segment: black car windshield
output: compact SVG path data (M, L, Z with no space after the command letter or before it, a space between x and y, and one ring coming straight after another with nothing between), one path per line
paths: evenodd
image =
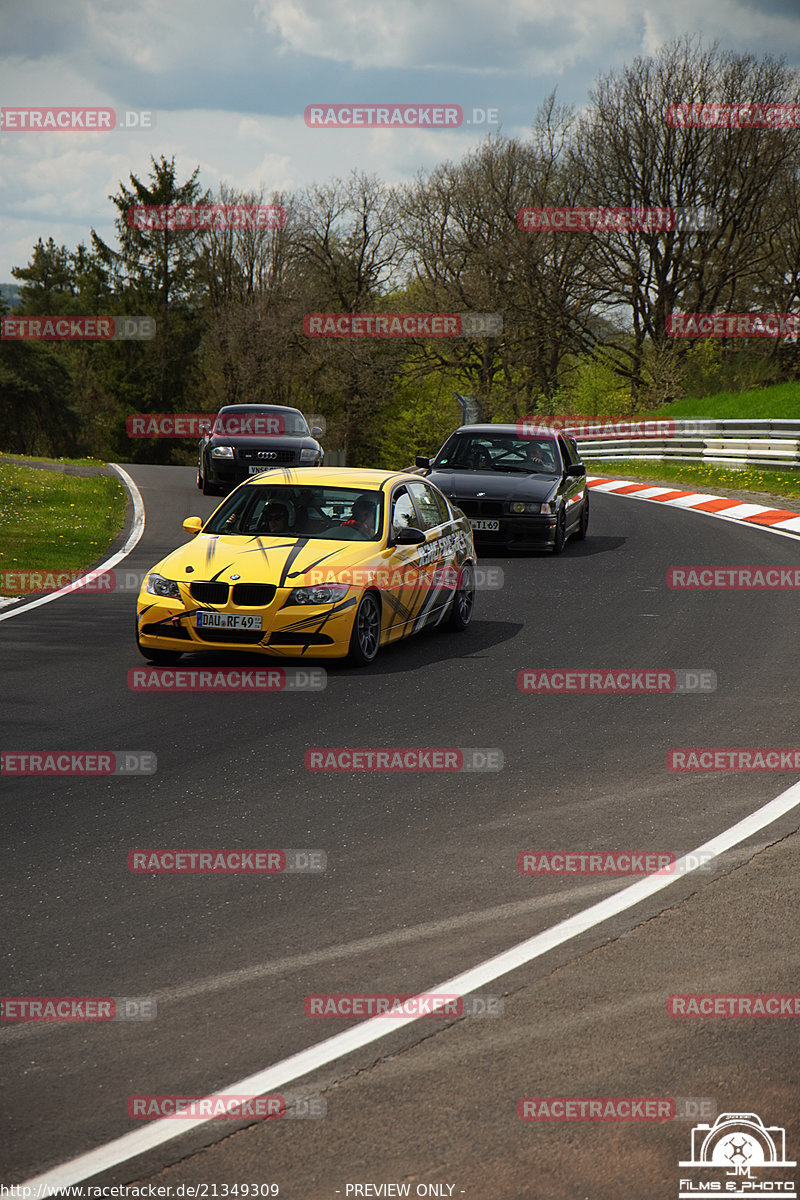
M555 440L548 437L522 437L511 434L471 433L455 434L445 446L441 454L432 464L434 468L445 468L455 470L519 472L528 474L535 472L556 475L560 473L560 460Z
M301 413L273 407L248 407L246 408L228 408L218 413L210 435L233 437L238 436L271 437L286 435L310 437L310 429Z
M383 493L375 491L327 486L254 483L238 489L228 497L203 528L205 534L228 534L282 539L301 538L341 541L378 541L383 527Z

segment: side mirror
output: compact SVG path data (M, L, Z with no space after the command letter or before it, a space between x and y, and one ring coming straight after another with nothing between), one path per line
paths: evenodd
M399 529L394 537L395 544L400 545L418 545L426 542L426 536L423 531L412 526Z
M565 471L565 476L576 477L582 477L586 475L586 468L584 464L580 463L581 464L572 464L567 467Z
M415 465L420 468L430 468L431 462L431 458L419 455L415 457Z
M198 516L189 516L183 520L183 529L194 535L198 534L202 528L203 522L202 518Z
M322 436L323 432L322 428L317 426L312 426L310 431L312 437L316 439Z

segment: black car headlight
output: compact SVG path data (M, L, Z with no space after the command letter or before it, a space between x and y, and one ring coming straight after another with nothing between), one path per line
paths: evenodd
M319 605L333 603L344 598L348 594L350 584L323 584L319 585L294 588L289 595L288 603L302 605Z
M179 600L181 599L180 591L176 582L168 579L156 573L152 573L147 576L146 588L147 592L154 595Z
M546 513L554 511L554 507L547 503L533 502L518 502L511 502L509 506L511 512L517 515Z
M234 456L234 451L232 446L224 445L214 446L211 452L212 458L227 459L232 459Z
M300 457L299 459L300 463L305 463L314 462L317 456L317 451L312 448L304 448L300 450Z

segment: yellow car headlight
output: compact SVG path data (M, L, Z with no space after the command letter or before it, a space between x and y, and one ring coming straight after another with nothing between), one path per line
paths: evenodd
M298 587L293 589L289 596L288 603L302 605L319 605L333 603L344 598L349 590L349 584L323 584L306 587Z
M162 576L156 573L152 573L147 576L146 588L147 592L154 595L164 597L180 600L181 596L177 583Z

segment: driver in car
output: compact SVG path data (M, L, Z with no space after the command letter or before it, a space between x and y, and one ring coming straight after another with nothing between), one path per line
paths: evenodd
M545 467L549 464L544 455L544 450L542 444L531 442L526 448L527 456L530 461L538 467Z
M353 503L351 510L351 518L341 523L343 527L353 527L369 538L373 536L375 528L375 519L377 507L375 503L370 497L360 496Z

